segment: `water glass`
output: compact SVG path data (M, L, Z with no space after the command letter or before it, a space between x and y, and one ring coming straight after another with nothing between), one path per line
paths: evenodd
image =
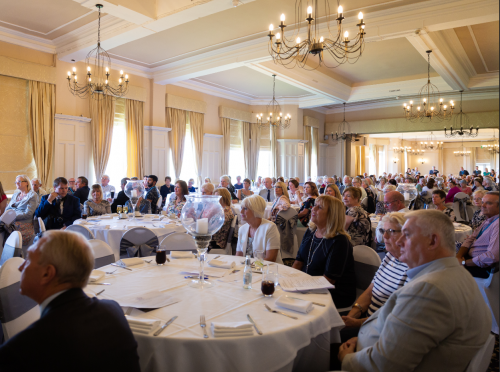
M257 250L255 251L254 252L254 257L256 258L255 265L255 269L263 272L265 253L265 251L261 250Z
M158 249L156 253L156 263L160 266L164 265L166 261L166 250Z

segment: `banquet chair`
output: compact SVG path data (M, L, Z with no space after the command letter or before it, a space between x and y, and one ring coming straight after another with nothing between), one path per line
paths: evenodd
M488 278L478 278L474 277L477 284L482 295L492 314L492 327L491 331L497 334L499 333L499 315L500 311L499 304L499 299L500 273L497 267L492 269Z
M160 194L157 204L157 208L160 209L161 209L162 203L162 197Z
M196 254L197 250L197 246L192 236L186 233L182 233L178 232L179 233L174 233L167 236L163 239L160 245L161 248L166 250L168 255L172 251L191 251Z
M466 372L486 372L488 369L495 344L495 337L491 334L489 334L486 342L481 348L474 356L467 367Z
M291 258L282 258L284 264L288 266L292 266L296 256L298 252L298 246L297 229L298 215L297 210L293 208L286 209L288 210L279 211L277 215L275 224L277 225L280 236L280 252L283 257L283 251L288 252L284 254L287 256L292 256ZM291 252L286 251L286 247L291 247Z
M46 228L44 223L42 219L42 218L39 217L38 220L39 228L39 232L43 233L44 232L46 231Z
M22 252L22 234L18 231L13 231L12 233L6 241L2 252L0 258L0 267L9 259L15 257L20 257Z
M81 234L88 240L95 239L95 237L91 230L89 229L85 226L81 225L77 225L73 224L74 225L71 225L65 230L70 231L77 232Z
M234 231L236 226L238 217L234 213L233 221L232 219L231 226L228 232L226 245L225 249L210 249L210 254L227 255L231 255L233 254L232 249L232 239L234 235Z
M106 242L97 239L93 239L88 241L89 244L93 252L95 261L94 265L94 269L96 269L110 264L115 262L115 257L113 252L110 246Z
M0 218L0 255L1 253L1 248L3 247L5 239L8 238L9 233L15 229L16 228L12 225L15 221L16 217L16 213L15 211L11 209L4 212Z
M35 301L28 297L20 294L19 290L20 286L21 273L18 269L20 265L25 261L19 257L14 257L6 261L0 269L0 320L5 340L6 341L25 329L40 318L40 310L38 305Z
M296 231L298 246L300 247L301 244L304 236L308 228L306 227L297 227Z
M143 227L136 227L124 232L120 241L120 256L125 255L128 257L142 257L151 256L156 250L159 245L159 241L157 235L150 229Z

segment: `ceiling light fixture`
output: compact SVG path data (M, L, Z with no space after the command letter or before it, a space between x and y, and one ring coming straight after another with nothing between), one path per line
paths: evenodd
M269 112L269 116L266 118L267 122L263 122L263 113L257 115L257 122L260 127L268 127L272 125L277 127L281 129L286 129L290 126L291 122L291 115L289 114L283 117L283 113L279 104L275 99L275 95L276 75L272 75L273 77L273 97L267 106L266 110Z
M443 148L443 142L439 142L439 141L434 142L436 137L435 134L434 136L432 131L431 133L428 140L429 141L421 142L420 144L423 149L433 150L436 149L438 150Z
M405 147L401 146L402 147L393 147L393 152L396 154L400 153L404 153L406 151L410 151L411 149L411 145L410 147L404 146ZM404 134L402 134L401 144L403 144L403 138Z
M413 100L408 105L404 102L404 114L406 119L410 121L430 121L434 119L441 120L450 120L453 115L454 106L454 102L450 100L450 106L444 105L444 100L440 97L440 93L437 87L431 83L430 76L430 56L433 50L429 50L426 52L428 55L428 82L419 90L419 103L415 112Z
M337 31L335 36L333 21L334 16L330 12L329 0L324 0L324 7L327 30L323 31L328 37L320 35L319 12L318 0L307 1L297 0L296 5L294 26L296 30L292 38L288 39L285 34L285 14L281 14L279 27L280 32L274 34L275 27L271 24L269 28L269 52L275 62L289 68L299 67L309 70L313 70L323 65L328 68L334 68L347 62L355 63L363 53L365 42L365 25L362 12L358 13L358 34L350 40L348 31L344 31L342 23L344 19L343 7L339 5L336 20ZM314 7L310 5L307 8L305 21L307 21L307 36L302 40L300 36L305 31L301 26L306 4L313 3ZM318 57L318 64L314 67L307 65L310 56ZM325 52L334 60L334 64L330 65L325 61Z
M499 148L499 142L496 140L495 135L495 131L493 137L494 144L481 146L482 149L485 149L494 154L498 154L500 153Z
M463 91L461 91L460 111L455 117L453 121L454 126L460 128L460 130L453 130L453 126L450 127L450 131L448 134L446 126L444 129L446 138L449 138L457 136L466 137L474 137L478 136L478 127L476 127L475 132L472 125L469 130L463 128L468 128L469 124L469 120L468 115L464 113L462 109L463 101Z
M464 146L463 139L462 137L462 149L459 151L454 151L455 156L458 157L465 157L470 156L471 152L472 151L466 151Z
M339 125L337 131L337 132L334 136L333 132L331 135L333 140L337 142L340 141L344 141L355 142L359 141L358 135L356 133L352 134L350 128L350 124L346 121L345 116L345 112L346 104L345 102L343 103L344 107L343 114L344 112L343 120Z
M128 75L124 75L123 71L120 71L120 76L118 80L118 86L114 87L110 83L111 60L107 52L100 45L100 34L101 12L103 5L96 4L99 13L98 18L98 36L97 47L92 50L87 54L86 61L86 76L81 78L83 82L79 84L77 78L77 71L75 66L72 72L68 71L67 81L68 79L69 89L72 94L81 98L85 98L89 96L97 100L104 98L105 96L114 97L123 97L128 91L128 84L129 82Z

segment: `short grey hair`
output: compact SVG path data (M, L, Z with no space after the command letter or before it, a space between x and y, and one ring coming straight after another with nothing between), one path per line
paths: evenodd
M403 226L407 219L406 215L404 213L396 212L392 212L394 213L389 213L384 216L381 221L381 223L395 223L401 225L399 226Z
M33 250L38 249L40 253L39 265L53 265L56 270L56 277L59 284L70 284L74 287L79 288L84 288L87 284L90 274L94 267L94 255L90 246L84 236L76 232L55 230L48 230L43 236L35 245L28 249Z
M215 189L214 185L211 183L204 183L201 187L201 191L213 193Z
M415 218L415 223L420 229L422 235L427 236L434 234L440 236L442 246L449 250L450 252L454 253L456 252L455 243L455 230L453 224L448 216L439 210L418 210L407 213L406 216L407 220L411 218Z
M255 217L260 218L264 218L264 214L266 206L266 201L259 195L255 194L245 198L241 203L241 206L246 208L252 211Z
M108 175L104 174L105 175L102 175L101 179L104 179L102 178L110 180L110 177Z
M389 184L387 185L385 185L383 189L384 194L385 194L392 191L396 191L397 187L395 185Z
M41 181L37 178L32 178L31 180L32 184L34 182L39 182L37 183L41 184Z
M493 195L500 198L500 193L497 191L490 191L485 194L486 195ZM496 202L498 203L496 204L500 205L500 200Z
M493 187L495 185L492 179L488 177L484 177L484 183L485 181L488 185L488 187Z
M473 199L476 196L480 196L481 198L488 193L488 191L483 189L481 190L476 190L472 195Z
M224 175L220 177L220 181L224 180L229 183L231 183L230 178L226 175Z

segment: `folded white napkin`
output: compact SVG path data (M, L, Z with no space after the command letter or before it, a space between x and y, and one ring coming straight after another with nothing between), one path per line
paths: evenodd
M123 265L128 267L131 266L142 264L145 262L141 259L136 257L133 258L125 258L120 260Z
M148 334L157 329L160 325L160 321L158 320L147 319L134 317L130 316L126 316L126 318L132 331L132 332L137 333L144 334Z
M236 337L253 336L253 327L251 323L246 321L241 322L211 322L211 331L215 337Z
M170 254L170 258L175 259L184 259L189 258L187 259L194 258L194 254L190 251L171 251Z
M92 271L89 277L89 282L95 282L101 279L105 276L105 272L98 270L92 270Z
M213 259L209 261L208 260L208 265L214 267L222 268L227 269L231 269L235 267L236 266L235 262L224 261L222 260Z
M309 301L303 300L305 301L289 298L284 296L280 296L275 302L275 304L281 307L303 313L307 313L313 310L313 303Z

